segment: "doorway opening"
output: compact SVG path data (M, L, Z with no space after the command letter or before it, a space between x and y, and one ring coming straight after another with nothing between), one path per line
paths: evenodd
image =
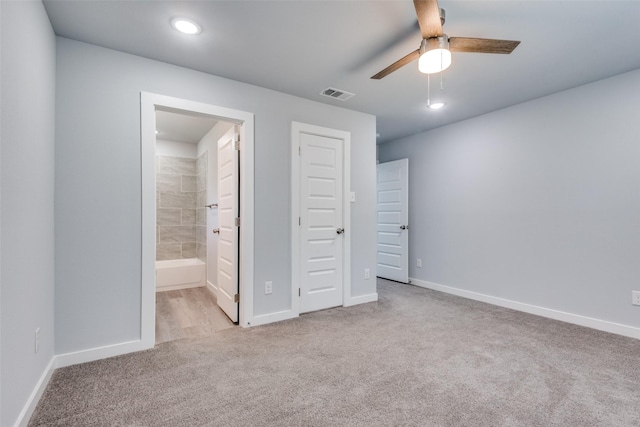
M142 311L141 338L146 349L152 347L155 343L185 337L205 335L238 324L244 327L250 326L252 318L253 246L253 114L222 107L148 93L141 93L142 143L142 260ZM224 178L219 177L221 157L223 161ZM220 151L232 141L232 150ZM230 193L233 197L225 199L223 192ZM230 240L234 246L220 245ZM226 286L219 286L222 280Z
M219 200L218 145L221 138L229 132L238 133L235 124L209 115L195 114L189 111L168 110L158 107L156 111L156 150L155 154L156 204L156 344L177 339L204 336L232 327L237 321L238 307L227 307L218 303L221 295L218 261L220 241L220 228L218 212ZM238 257L234 256L225 263L224 270L235 270L222 277L238 277ZM237 210L239 187L235 186L226 193L231 193ZM230 176L239 182L239 166ZM230 232L235 233L237 242L238 229L233 228ZM226 314L222 308L233 311Z

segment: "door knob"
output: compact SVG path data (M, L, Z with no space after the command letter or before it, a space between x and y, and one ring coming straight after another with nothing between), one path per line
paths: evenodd
M337 234L342 234L344 233L344 229L343 228L339 228L336 230Z
M220 230L216 228L217 229L213 229L212 232L215 234L219 234L220 232Z
M409 229L409 226L407 225L401 225L400 227L402 230Z

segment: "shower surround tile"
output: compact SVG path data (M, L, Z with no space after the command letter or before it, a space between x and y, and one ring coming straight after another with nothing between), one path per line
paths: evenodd
M196 246L196 257L201 260L205 262L206 262L206 246L205 244L197 243Z
M206 175L207 157L206 153L196 159L191 159L167 156L156 156L156 206L157 210L156 237L157 242L156 255L157 260L193 258L197 257L206 262L206 213L204 207L206 200Z
M174 194L175 193L166 193L160 192L160 208L172 208L193 209L196 207L196 203L195 196L192 196L191 193Z
M156 190L161 193L175 193L177 194L181 192L181 175L162 174L158 173L156 176Z
M182 209L182 225L196 225L196 209Z
M197 191L196 230L196 257L207 263L206 242L207 237L206 232L206 212L207 208L205 208L207 195L207 152L205 152L197 159L197 174L196 187Z
M196 258L197 256L196 248L197 244L193 242L188 242L190 243L182 243L182 257L183 259L190 258Z
M160 234L159 243L181 243L194 242L195 240L196 226L184 226L159 226L159 236Z
M163 173L181 175L196 175L196 159L190 159L166 156L160 156L159 167L159 172Z
M170 260L179 259L182 257L182 253L181 244L177 243L158 243L156 249L156 260L160 261L163 260Z
M206 212L208 208L199 208L197 209L196 210L196 220L195 224L201 226L206 226L207 212Z
M196 229L196 242L199 243L206 244L206 227L204 226L197 226Z
M197 191L198 178L196 176L186 175L181 175L182 180L181 187L181 191L184 192L193 192Z
M176 208L158 208L156 212L157 214L157 225L167 226L170 225L182 225L182 209Z

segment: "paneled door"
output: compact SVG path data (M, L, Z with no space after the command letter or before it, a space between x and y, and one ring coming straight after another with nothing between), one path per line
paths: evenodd
M219 236L218 241L217 304L233 322L238 322L239 279L238 281L239 239L239 153L237 149L238 137L235 129L231 128L218 142L218 202Z
M408 158L377 165L377 276L404 283L408 283L408 238L409 234L408 213Z
M345 232L343 175L344 171L344 139L316 132L302 131L293 136L298 139L300 184L298 226L299 224L299 293L300 299L299 312L302 313L343 305L344 265Z

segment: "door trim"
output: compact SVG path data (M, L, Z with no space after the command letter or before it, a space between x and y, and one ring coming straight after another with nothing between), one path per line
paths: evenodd
M350 132L317 126L293 121L291 131L291 238L291 291L292 311L297 316L300 312L300 301L298 291L300 287L300 229L298 221L300 214L300 166L299 145L297 135L303 133L335 138L343 141L343 222L345 231L343 241L343 285L342 306L347 306L351 300L351 255L350 246L351 236L350 209L350 172L351 168L350 153Z
M239 324L244 327L251 326L253 318L254 244L254 114L246 112L208 104L141 91L141 161L142 201L142 237L141 308L141 340L143 348L153 348L155 344L155 267L156 239L155 224L156 220L155 191L155 112L157 107L167 110L182 110L214 116L239 125L241 138L240 167L242 177L240 185L240 215L241 221L240 234L239 283L240 295Z

